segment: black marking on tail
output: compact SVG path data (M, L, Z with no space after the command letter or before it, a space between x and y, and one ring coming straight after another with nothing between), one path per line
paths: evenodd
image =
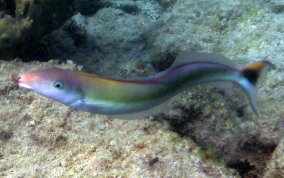
M242 71L243 76L251 83L254 85L256 85L257 82L260 76L260 75L259 71L252 69L246 69Z
M267 70L274 68L274 65L268 61L260 61L249 65L242 69L242 74L251 84L256 85L256 84L262 77L262 76L266 74Z

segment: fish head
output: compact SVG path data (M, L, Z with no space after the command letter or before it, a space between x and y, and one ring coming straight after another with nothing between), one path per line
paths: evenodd
M66 104L70 104L84 97L84 95L77 81L75 80L76 76L74 76L73 72L68 70L56 68L49 68L47 69L39 70L28 72L22 73L17 80L19 86L33 91L39 94L49 98L60 102Z

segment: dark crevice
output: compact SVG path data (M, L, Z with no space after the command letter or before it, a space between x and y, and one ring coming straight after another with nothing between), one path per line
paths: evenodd
M27 3L24 8L23 12L23 16L26 17L28 16L29 9L30 7L30 3Z
M110 3L101 1L88 1L83 3L79 6L79 10L82 15L84 15L89 16L94 14L100 9L104 7L109 7L110 5Z
M278 144L272 143L264 143L260 141L260 140L255 137L252 137L250 138L240 142L238 148L241 152L249 153L254 154L271 154L275 149L277 145Z
M182 137L189 137L194 140L194 136L190 133L192 133L188 126L188 125L196 119L200 118L202 114L202 111L198 109L197 109L192 106L192 107L187 108L181 107L177 108L173 108L180 111L178 112L182 112L177 116L173 116L171 117L163 115L163 117L160 117L162 118L168 122L170 129L178 134ZM158 121L159 121L159 117L155 119Z
M10 139L13 135L13 132L9 131L5 131L3 130L1 131L0 132L0 140L6 140Z
M85 30L85 29L78 27L78 26L74 21L70 20L68 22L59 29L57 33L62 36L59 39L58 36L53 34L47 35L36 45L25 53L24 55L20 56L23 60L25 62L33 61L34 58L42 62L50 60L52 58L59 59L63 62L67 59L71 59L75 57L77 53L81 52L82 50L86 51L85 48L89 49L90 47L87 43L88 39L87 38L87 34Z
M240 118L244 117L245 113L244 107L239 107L238 109L237 107L236 113L239 118Z
M255 166L251 165L247 160L243 161L234 161L227 163L227 166L230 168L232 168L238 171L239 175L243 178L257 178L257 175L253 172L255 172Z
M14 17L15 17L16 11L16 5L15 0L5 0L7 1L2 2L4 1L0 1L0 10L5 10L3 11L10 15Z
M252 137L241 140L237 146L234 158L227 162L227 167L235 169L239 172L240 176L245 178L248 177L257 178L262 176L265 170L266 164L270 161L271 157L272 154L277 146L277 144L273 142L269 142L265 143L259 139L255 137Z
M172 115L165 115L167 114L160 115L155 119L158 121L166 121L169 125L169 129L174 132L178 134L182 137L189 138L199 145L201 149L208 150L212 150L214 153L207 154L209 159L214 159L219 161L226 162L227 167L231 168L236 170L241 177L246 178L257 178L261 177L264 173L267 163L271 160L271 156L277 146L275 142L254 136L247 136L237 142L234 147L228 144L224 145L224 149L216 147L209 142L211 141L204 141L198 136L196 132L192 129L199 124L194 123L198 120L199 122L204 117L202 109L191 106L190 108L178 107L172 109L178 114ZM238 116L242 117L244 113L243 108L239 108L238 112Z
M176 57L177 56L169 53L167 54L165 54L160 57L160 59L153 62L152 63L153 66L156 72L160 72L165 70L170 67L175 60Z
M77 47L81 47L86 44L87 40L87 33L85 29L79 27L75 24L76 23L72 21L71 20L70 25L67 25L63 26L63 31L65 31L68 35L69 36L70 36L74 43L74 46Z

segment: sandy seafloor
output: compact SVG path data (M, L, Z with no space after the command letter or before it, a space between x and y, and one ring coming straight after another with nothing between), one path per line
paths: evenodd
M46 62L22 62L21 57L11 61L0 59L0 176L9 177L163 177L284 177L284 14L284 2L277 0L266 1L222 0L204 1L176 0L140 1L124 0L114 1L108 0L114 4L99 10L94 14L86 16L79 14L72 17L67 23L44 38L42 43L46 52ZM269 71L258 86L260 116L256 117L251 110L243 93L233 86L224 86L220 89L204 86L188 90L173 100L165 113L148 118L132 118L135 120L124 120L78 111L19 87L11 81L11 76L29 70L54 66L78 70L84 70L101 75L118 76L127 78L150 75L169 66L179 52L188 49L193 51L210 52L227 56L237 64L246 64L260 60L268 60L274 64L276 68ZM0 29L7 24L1 21ZM32 60L42 59L42 55ZM0 42L5 34L0 35Z

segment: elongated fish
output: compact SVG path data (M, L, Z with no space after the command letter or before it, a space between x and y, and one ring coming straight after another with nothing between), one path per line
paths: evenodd
M252 108L256 115L258 115L256 96L256 84L261 74L273 64L267 61L256 62L241 69L222 61L230 61L227 58L213 54L195 53L184 52L178 56L176 60L170 68L153 76L135 79L119 79L107 77L100 77L82 72L56 68L51 68L23 73L18 77L17 82L20 86L79 110L106 115L120 115L145 111L163 103L170 98L188 88L201 84L220 81L226 81L238 84L246 94Z

